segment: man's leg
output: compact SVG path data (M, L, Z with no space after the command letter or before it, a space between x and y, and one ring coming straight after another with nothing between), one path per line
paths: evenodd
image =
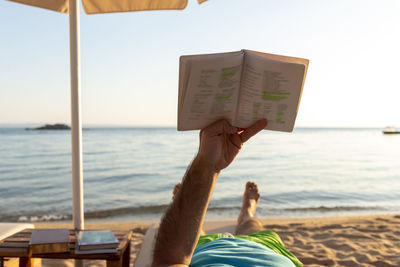
M238 222L235 234L240 235L246 235L260 231L265 230L261 223L258 219L254 217L260 196L257 185L250 181L246 183L244 194L243 197L242 208L238 218Z
M173 200L180 189L182 185L182 183L178 183L174 186L172 200ZM203 228L200 231L200 235L206 235L206 234Z

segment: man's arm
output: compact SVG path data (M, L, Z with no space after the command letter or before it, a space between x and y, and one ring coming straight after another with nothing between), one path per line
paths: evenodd
M153 266L180 264L186 266L190 264L191 259L197 240L199 239L200 231L212 192L219 173L215 171L212 167L196 157L192 163L183 179L182 186L167 211L160 225L154 253L154 259Z
M167 211L160 225L154 252L153 266L187 266L189 265L203 225L205 215L211 195L220 171L229 165L234 159L240 150L244 142L264 128L267 124L266 120L260 120L247 129L241 130L231 126L227 121L222 120L212 124L204 129L200 133L200 143L199 150L197 155L188 169L182 181L182 186Z

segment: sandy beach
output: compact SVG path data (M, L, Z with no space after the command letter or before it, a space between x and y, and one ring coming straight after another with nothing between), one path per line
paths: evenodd
M261 219L263 225L268 229L276 231L281 237L286 247L303 262L304 266L400 266L400 215L372 215L370 216L362 216L319 218ZM109 223L86 223L86 229L92 229L133 230L134 234L132 239L131 262L132 267L141 248L145 233L152 222L129 223L125 222L121 223L111 222ZM64 261L43 260L43 266L73 266L72 262ZM47 224L35 224L36 228L48 228L71 227L70 224L57 223ZM85 266L105 266L105 262L97 261L85 262Z

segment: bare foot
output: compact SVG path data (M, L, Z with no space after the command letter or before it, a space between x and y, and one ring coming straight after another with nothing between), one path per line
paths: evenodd
M242 208L240 214L238 218L238 225L247 220L250 218L254 217L260 196L260 195L258 191L258 185L253 182L248 181L246 184L244 193L243 197Z
M172 200L173 200L180 189L182 185L182 183L178 183L174 186Z

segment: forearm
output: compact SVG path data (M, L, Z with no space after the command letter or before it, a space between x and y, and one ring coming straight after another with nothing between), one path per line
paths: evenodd
M212 192L218 176L218 174L212 166L195 158L191 165L187 171L183 180L181 189L175 197L174 200L168 209L160 225L159 231L155 247L154 254L153 266L179 264L189 265L194 250L199 238L205 215Z

